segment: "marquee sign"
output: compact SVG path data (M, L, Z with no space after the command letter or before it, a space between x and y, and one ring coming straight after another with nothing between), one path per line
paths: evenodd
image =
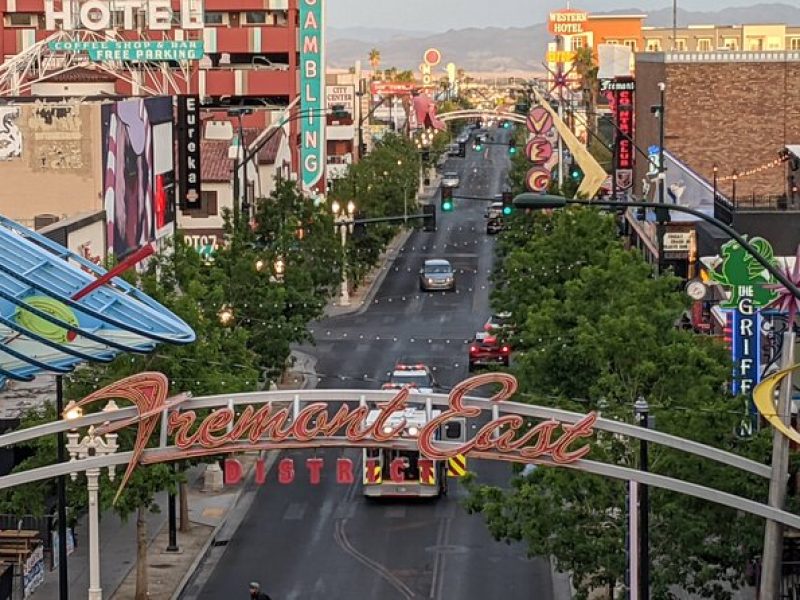
M177 96L178 138L179 201L180 207L184 210L201 209L201 137L200 98L196 95Z
M501 389L491 398L492 402L508 401L518 389L514 376L502 373L490 373L470 378L455 386L449 395L449 408L430 420L413 436L409 436L404 420L393 427L387 426L392 415L405 409L409 401L409 389L400 390L390 401L378 404L379 416L368 424L369 408L365 405L354 408L342 403L335 411L329 402L313 402L292 416L290 408L276 408L271 403L258 408L249 405L238 413L229 407L217 409L202 418L194 410L180 411L178 406L189 397L184 395L168 400L168 379L161 373L142 373L116 382L67 407L65 415L74 409L110 399L126 399L138 408L138 416L96 428L96 434L101 435L136 425L137 433L132 456L117 493L118 498L138 464L149 464L230 453L264 449L278 445L289 448L320 447L324 440L343 435L346 445L365 447L385 447L396 441L412 441L426 458L437 461L478 451L482 456L503 455L520 462L528 462L547 457L557 464L570 464L588 455L590 445L580 445L580 441L593 435L597 415L593 411L574 423L563 423L551 418L532 426L521 415L505 415L490 421L479 429L472 438L455 447L442 445L437 439L439 430L453 420L478 417L483 410L465 404L464 400L469 392L490 384L500 385ZM144 454L154 430L166 411L168 415L168 435L174 439L175 448Z
M558 135L553 118L542 106L536 106L530 112L527 119L527 127L533 137L525 147L526 156L534 165L528 172L526 176L526 186L529 192L545 192L551 183L552 170L558 160L558 155L555 149L558 141Z
M301 110L302 114L301 125L301 179L303 191L310 192L322 182L325 166L325 132L326 120L324 112L325 106L324 14L324 0L300 0L300 26L299 30L300 48Z
M115 29L134 31L141 29L162 31L173 29L173 19L172 0L84 0L61 0L57 9L55 0L44 0L45 26L47 30L78 30L101 31ZM204 10L202 0L180 0L180 28L186 30L199 30L204 28ZM138 19L139 15L144 15L144 24L140 23ZM116 20L121 16L122 22Z

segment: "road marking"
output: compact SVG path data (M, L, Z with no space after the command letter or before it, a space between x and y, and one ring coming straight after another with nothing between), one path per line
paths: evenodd
M451 518L448 517L441 520L439 525L437 539L434 561L431 587L429 597L432 600L440 600L444 584L444 576L446 561L446 554L440 550L448 544L450 527L452 522Z

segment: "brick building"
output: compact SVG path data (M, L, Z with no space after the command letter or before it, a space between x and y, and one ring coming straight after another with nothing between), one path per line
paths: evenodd
M733 176L736 172L736 196L740 203L747 198L791 194L786 163L773 164L783 147L800 142L800 89L796 84L800 75L800 52L722 52L707 53L637 53L636 58L636 140L638 147L646 149L659 143L659 121L651 113L651 107L659 103L659 82L666 83L665 147L678 159L711 183L717 166L720 193L733 200L734 185ZM641 194L641 182L647 169L646 161L637 161L636 192Z

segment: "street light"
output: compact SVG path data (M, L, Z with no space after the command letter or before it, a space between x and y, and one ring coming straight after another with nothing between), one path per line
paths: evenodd
M341 206L336 200L331 205L331 209L334 217L335 227L340 231L343 257L342 264L342 277L340 299L339 306L350 306L349 288L347 274L347 257L346 253L347 235L350 230L351 233L354 223L354 216L356 208L355 204L352 200L347 203L346 208Z
M404 204L404 225L408 226L407 225L407 220L408 210L407 206L408 202L407 191L407 185L404 177L403 179ZM398 159L397 162L398 167L402 167L403 163L402 159Z
M647 208L680 212L692 215L713 225L724 232L739 243L750 255L791 292L794 297L800 299L800 289L774 265L757 251L744 237L733 228L716 218L700 211L686 206L669 204L644 202L622 202L610 200L587 200L571 199L556 195L529 193L522 193L515 197L513 203L516 208L534 210L563 208L568 205L601 206L620 208Z
M638 507L630 506L631 509L638 508L638 550L639 554L638 567L638 595L637 600L648 600L649 596L649 500L649 494L647 485L638 483ZM634 405L634 411L637 424L646 429L648 428L649 406L644 397L639 396ZM647 472L649 467L648 462L648 445L646 439L640 439L640 447L639 466L641 471Z
M218 313L219 322L224 326L229 326L233 322L234 318L234 313L231 307L227 305L223 305Z
M89 579L88 600L102 600L102 591L100 583L99 526L99 478L101 471L100 467L86 468L89 509ZM80 434L74 430L67 433L67 440L66 448L69 453L71 464L89 458L108 456L114 454L119 449L117 433L109 433L104 436L95 434L95 426L90 426L87 434L80 440ZM83 413L78 406L72 406L64 415L66 419L75 418ZM113 400L103 408L103 412L111 412L119 408ZM109 479L113 482L115 475L115 467L111 464L108 468ZM77 472L73 472L69 475L74 482L77 478Z

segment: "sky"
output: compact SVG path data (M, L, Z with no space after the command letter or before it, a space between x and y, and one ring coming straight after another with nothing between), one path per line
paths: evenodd
M505 27L520 27L543 22L549 10L565 7L568 0L327 0L328 26L337 28L352 27L372 27L407 30L432 31L445 31L451 29L494 26ZM590 12L600 12L618 9L635 8L642 12L673 6L669 0L577 0L572 6ZM732 6L753 5L756 1L736 0L677 0L679 8L695 11L714 10ZM794 4L795 0L762 0Z

